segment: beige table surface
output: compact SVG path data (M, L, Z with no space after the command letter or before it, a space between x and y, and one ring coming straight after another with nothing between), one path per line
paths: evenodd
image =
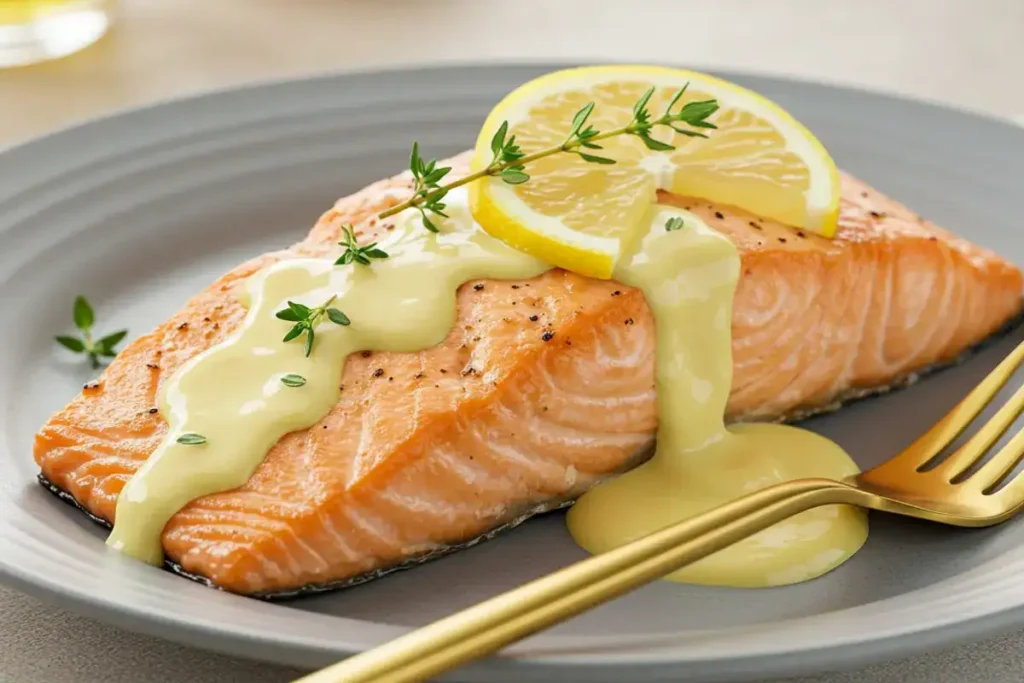
M735 68L850 84L909 94L1003 116L1024 116L1024 93L1018 73L1024 62L1024 0L665 0L595 0L591 2L544 0L197 0L124 0L119 25L104 41L74 57L51 64L0 72L0 146L115 109L240 82L341 69L433 61L567 58L592 61L604 59L669 60L705 68ZM0 681L22 683L69 683L161 681L273 683L290 680L295 671L228 658L133 634L82 618L0 587ZM853 672L800 679L800 683L1018 683L1024 680L1024 632Z

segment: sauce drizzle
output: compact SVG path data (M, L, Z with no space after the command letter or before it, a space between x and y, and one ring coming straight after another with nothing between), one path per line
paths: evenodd
M659 422L656 453L650 461L585 493L568 512L568 526L577 543L592 553L607 551L733 499L781 481L806 477L843 477L858 472L855 464L838 445L812 432L784 425L750 424L726 428L723 420L732 380L731 332L733 296L740 269L739 253L730 240L707 227L696 216L681 209L656 206L650 228L632 253L622 258L615 279L643 290L656 325L656 390ZM867 539L866 514L850 506L828 506L804 512L671 574L668 578L682 582L749 587L781 585L810 579L825 573L852 556ZM667 232L664 225L673 217L682 218L684 228Z

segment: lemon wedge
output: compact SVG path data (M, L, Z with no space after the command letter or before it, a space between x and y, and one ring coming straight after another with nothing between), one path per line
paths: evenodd
M838 170L822 144L800 123L774 103L745 88L698 72L654 66L597 66L558 71L526 83L505 97L490 113L478 138L472 164L474 172L489 167L496 155L491 142L504 121L525 156L564 143L572 131L574 116L594 102L585 125L601 132L623 128L634 119L634 105L653 87L647 106L653 120L661 117L669 106L676 113L688 104L715 99L720 107L709 119L717 129L696 128L676 123L678 129L707 134L707 138L690 136L662 124L650 130L650 137L673 148L646 144L637 135L625 134L599 139L600 149L576 148L581 152L616 161L612 164L584 160L578 153L561 152L531 161L525 169L529 181L513 171L508 181L491 175L469 185L472 214L486 231L514 247L568 270L601 278L610 278L623 247L648 228L658 189L740 207L755 214L828 237L835 234L840 191Z

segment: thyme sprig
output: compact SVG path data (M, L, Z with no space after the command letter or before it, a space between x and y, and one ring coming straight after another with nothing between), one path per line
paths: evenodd
M560 153L575 154L588 163L614 164L616 160L584 150L601 150L598 141L622 135L636 136L652 151L671 151L675 146L651 136L658 127L666 127L684 136L706 138L705 130L718 128L707 119L719 109L719 103L714 99L689 102L673 111L687 89L688 83L675 93L662 115L654 117L647 106L656 89L652 86L634 103L632 119L626 126L602 132L587 123L596 105L590 101L574 114L567 138L560 144L528 154L523 152L512 135L508 135L508 122L504 120L491 139L492 159L486 167L443 186L439 182L451 171L451 167L439 167L436 158L425 163L419 153L418 143L414 141L410 158L410 170L414 179L413 196L377 215L382 219L411 208L420 212L422 225L433 233L439 230L431 218L432 214L446 217L443 200L450 190L488 176L499 177L508 184L517 185L530 180L526 167L534 161Z
M93 369L98 369L101 365L100 358L105 357L113 358L117 355L116 347L128 334L128 330L121 330L94 340L92 334L92 328L95 321L95 312L85 297L79 295L75 300L73 306L73 319L75 327L82 332L82 338L60 335L55 337L56 341L67 349L75 353L84 354L88 357Z
M311 308L299 303L291 301L287 302L288 306L275 314L278 319L296 323L283 338L283 342L288 342L306 333L304 349L306 357L311 355L315 337L315 329L325 316L332 322L338 325L345 326L350 325L350 320L343 312L330 306L338 295L333 295L320 306Z
M665 224L665 230L668 232L676 231L682 229L684 226L684 222L683 218L676 216L668 218Z
M337 244L346 248L340 257L336 260L335 265L345 265L353 263L369 266L372 259L387 259L389 254L377 246L377 242L373 242L367 245L359 245L352 226L343 226L343 240Z

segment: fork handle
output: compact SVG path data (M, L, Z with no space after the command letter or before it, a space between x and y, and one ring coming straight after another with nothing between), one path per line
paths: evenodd
M420 681L494 652L511 643L603 603L699 559L800 512L826 504L855 502L851 488L833 480L805 479L778 484L653 533L614 550L587 559L499 595L370 650L354 656L300 679L297 683L402 683Z

